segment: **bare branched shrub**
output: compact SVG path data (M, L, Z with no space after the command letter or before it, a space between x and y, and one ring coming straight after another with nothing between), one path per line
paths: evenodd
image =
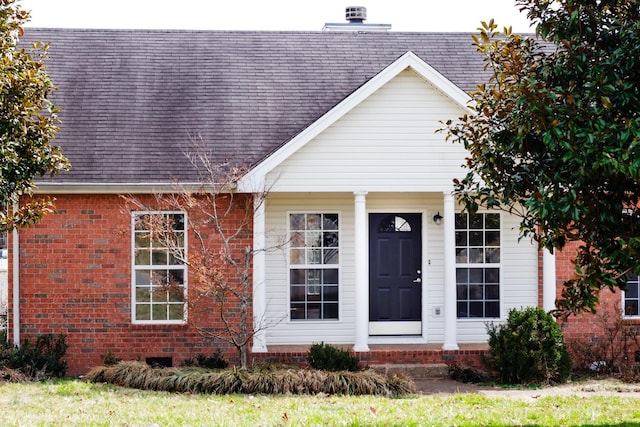
M574 358L576 370L601 374L624 374L635 369L635 358L629 356L640 349L640 324L630 323L623 318L621 308L616 305L612 311L600 310L594 316L596 328L598 332L582 339L576 339L571 341L568 346Z
M241 368L247 368L249 347L254 336L271 325L264 319L255 319L251 317L253 283L251 274L252 262L255 252L253 245L253 222L256 211L263 207L268 190L248 194L236 192L236 183L248 171L247 167L213 163L203 144L194 143L193 152L186 154L200 176L200 183L187 186L176 184L174 192L156 194L151 199L132 196L124 197L128 210L155 211L161 210L186 212L188 219L189 242L186 252L182 241L177 237L170 217L159 215L139 215L136 220L145 222L141 226L150 231L151 238L162 243L169 251L173 258L188 266L189 288L185 297L189 312L189 321L203 337L227 343L238 351ZM169 292L181 292L181 288L172 289L172 282L161 285Z
M33 378L23 374L19 369L2 368L0 371L0 383L26 383L32 381L38 381L42 378Z

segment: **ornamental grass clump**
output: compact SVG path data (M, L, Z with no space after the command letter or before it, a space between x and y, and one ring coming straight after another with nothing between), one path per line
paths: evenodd
M570 374L572 362L564 343L562 332L559 326L551 315L540 308L529 307L521 310L513 309L509 311L507 322L503 324L487 324L489 339L490 355L487 363L497 373L502 383L517 384L564 382Z
M416 388L412 381L404 377L396 375L385 376L370 370L359 372L340 371L334 372L294 367L280 367L276 369L259 368L248 370L233 368L222 370L210 370L198 368L154 368L140 362L122 362L114 366L102 366L92 369L84 379L98 383L108 383L126 387L148 390L187 393L222 394L287 394L310 395L314 394L398 396L416 393Z

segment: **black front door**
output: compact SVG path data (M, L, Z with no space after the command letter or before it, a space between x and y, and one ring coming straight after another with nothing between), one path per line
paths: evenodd
M370 335L413 335L421 333L421 304L422 296L421 251L422 245L421 214L411 213L377 214L369 214L369 240L370 322Z

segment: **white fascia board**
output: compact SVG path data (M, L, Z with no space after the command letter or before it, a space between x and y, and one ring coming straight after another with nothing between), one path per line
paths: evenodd
M433 85L446 96L463 108L468 110L471 99L469 95L454 84L412 52L409 51L403 55L330 110L319 119L306 128L287 143L248 172L238 183L238 190L246 192L254 192L265 191L260 185L264 185L267 174L350 111L407 68L411 68L418 74Z

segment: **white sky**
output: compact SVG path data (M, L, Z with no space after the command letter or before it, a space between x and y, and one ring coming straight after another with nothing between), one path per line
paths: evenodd
M20 5L31 12L31 21L27 26L46 27L92 28L167 29L241 30L274 30L319 31L326 22L345 23L344 12L346 6L367 6L368 24L392 24L392 31L452 31L475 32L480 22L493 18L500 28L511 25L516 32L532 32L524 13L519 13L514 0L273 0L46 0L21 0Z

